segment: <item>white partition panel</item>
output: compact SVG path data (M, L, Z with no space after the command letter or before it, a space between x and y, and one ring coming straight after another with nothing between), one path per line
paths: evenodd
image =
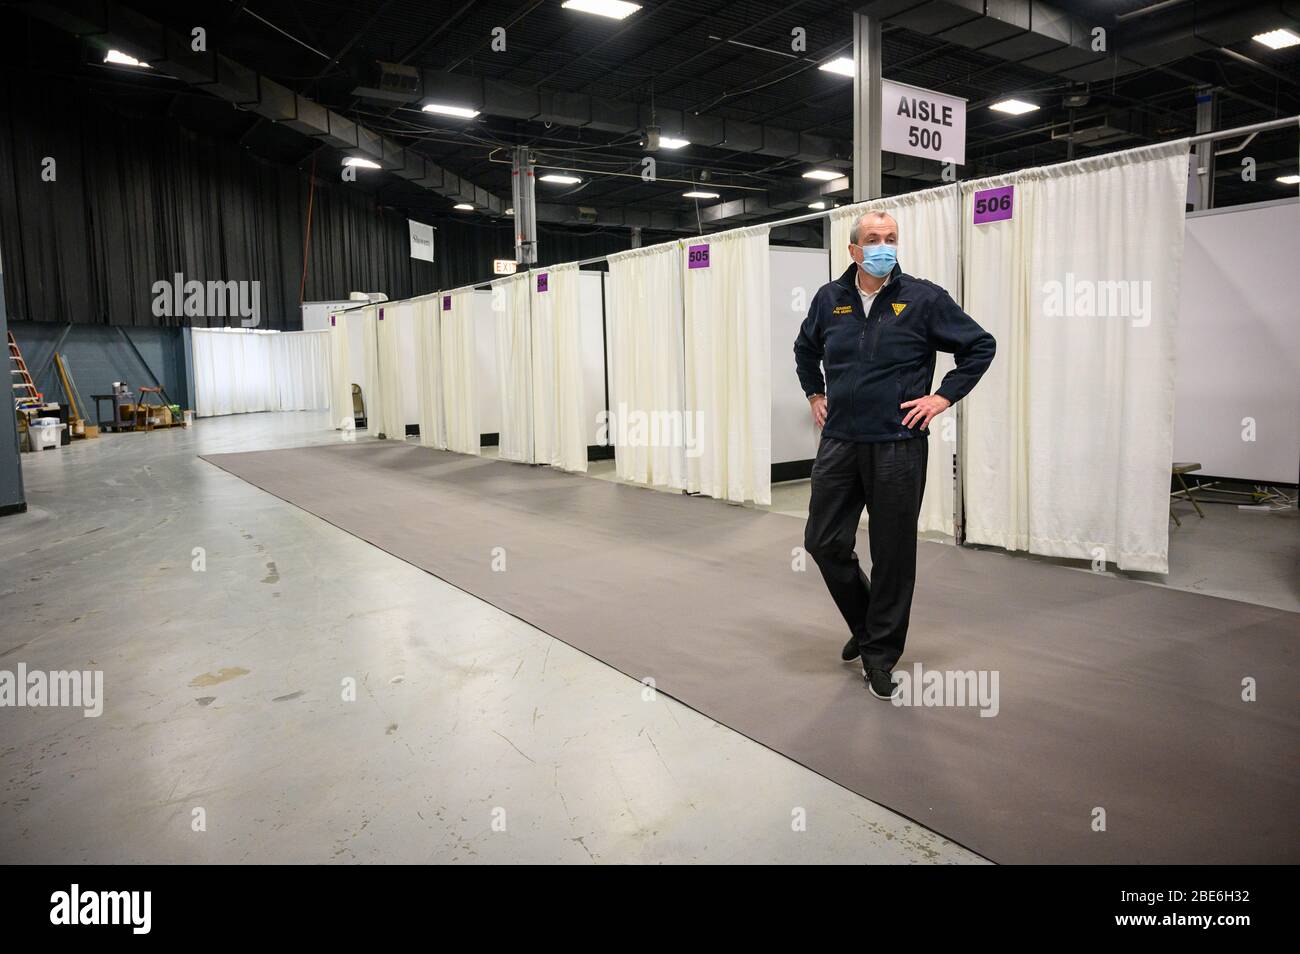
M500 375L497 364L497 323L496 314L493 310L493 290L475 290L472 300L476 342L479 428L483 434L499 435L501 407L500 398Z
M444 406L441 331L441 295L436 293L413 301L417 393L419 409L419 438L422 446L446 449L446 416Z
M1276 204L1232 208L1188 215L1185 225L1185 253L1177 335L1175 394L1174 460L1200 463L1204 474L1263 482L1295 483L1300 452L1300 414L1297 405L1297 383L1300 379L1300 335L1296 331L1300 285L1297 251L1300 247L1300 202L1293 198Z
M772 464L814 460L816 455L819 437L795 369L793 345L817 290L829 280L829 257L826 249L771 247L769 251L770 299L772 304L771 343L772 417Z
M608 408L608 392L606 367L604 315L606 273L601 270L579 273L579 303L581 318L581 342L584 406L584 438L587 446L595 446L601 443L600 413Z
M405 440L405 413L404 402L405 380L414 369L414 363L408 364L408 356L402 353L402 327L409 322L411 307L409 303L399 302L380 305L377 310L378 366L377 404L381 413L382 427L371 427L371 433L395 440Z
M344 311L329 316L328 330L330 343L330 414L332 426L336 429L352 428L354 419L351 388L352 380L348 348L348 329Z
M472 289L462 289L442 295L441 333L444 405L447 423L447 445L449 450L476 455L480 452L480 433L478 415L477 359Z
M526 463L535 462L533 431L532 392L532 355L529 274L524 272L493 284L493 302L496 318L500 408L500 421L498 455L500 459Z
M587 466L581 300L579 292L580 273L575 262L530 272L532 339L532 405L534 428L534 453L537 461L569 471L586 472Z
M367 337L373 339L373 318L368 318L373 312L373 306L366 306L344 313L338 317L338 321L346 326L347 336L348 368L350 376L350 384L355 384L360 388L365 416L370 415L370 406L375 397L371 392L371 372L372 368L370 352L373 348L373 342L367 344Z

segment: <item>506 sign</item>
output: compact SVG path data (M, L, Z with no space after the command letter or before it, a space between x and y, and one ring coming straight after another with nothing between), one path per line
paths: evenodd
M1014 204L1014 185L1000 188L975 192L973 208L973 224L979 224L1012 219Z

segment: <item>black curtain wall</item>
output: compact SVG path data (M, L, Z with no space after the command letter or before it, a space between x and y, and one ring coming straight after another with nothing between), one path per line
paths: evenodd
M8 315L14 320L135 326L239 324L239 318L192 318L154 315L154 283L181 274L186 281L260 281L260 327L282 329L300 327L299 296L310 181L309 172L259 159L236 143L196 132L175 122L116 110L114 97L89 94L70 80L8 73L0 77L0 243ZM370 194L329 179L337 169L336 157L318 176L312 204L312 233L304 300L344 299L351 291L383 291L393 300L439 289L450 263L411 260L406 213L380 207ZM490 273L491 254L473 265L473 280ZM42 179L47 157L54 160L52 182ZM508 249L511 236L507 228L499 244ZM438 242L437 257L445 258L446 242Z

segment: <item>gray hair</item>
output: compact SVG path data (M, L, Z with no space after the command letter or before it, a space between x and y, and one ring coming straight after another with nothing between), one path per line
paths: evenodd
M881 219L886 218L893 222L897 228L898 223L896 219L888 212L881 210L870 210L862 214L855 220L851 229L851 239L854 244L861 244L861 229L864 222L869 219Z

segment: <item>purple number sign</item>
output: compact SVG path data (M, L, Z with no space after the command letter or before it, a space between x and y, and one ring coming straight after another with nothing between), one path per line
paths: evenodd
M978 224L1011 219L1013 215L1014 199L1014 185L1001 188L977 191L974 196L974 211L973 224Z
M540 293L548 291L548 273L542 273L537 276L537 291Z
M450 295L444 295L443 298L443 311L451 311L451 302L452 300Z
M709 253L709 245L705 244L688 246L688 269L707 268L710 266Z

